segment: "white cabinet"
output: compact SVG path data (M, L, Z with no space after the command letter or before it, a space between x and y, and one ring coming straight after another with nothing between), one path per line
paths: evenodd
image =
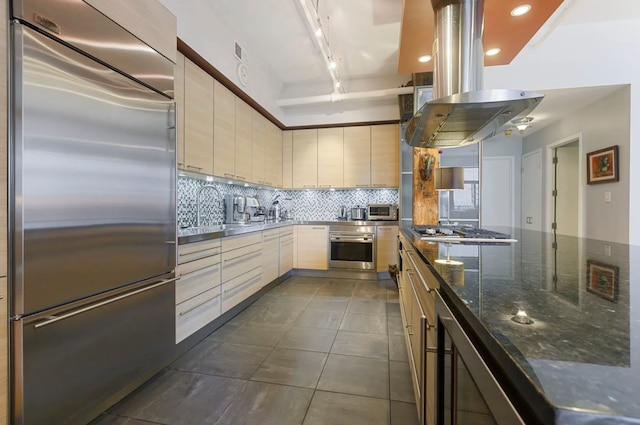
M179 246L178 251L178 265L176 269L176 276L180 278L176 281L175 291L176 307L175 311L176 329L176 343L178 343L219 317L221 313L220 287L221 279L221 248L220 239L193 243Z
M222 311L224 313L247 298L261 288L262 278L262 232L255 232L245 235L233 236L222 239Z
M262 231L262 248L263 252L262 259L262 285L263 287L279 277L279 269L280 245L279 241L280 235L280 228L273 229Z
M377 272L386 272L389 265L398 265L398 225L381 225L376 227L376 256Z
M293 226L288 226L280 228L279 241L279 276L281 276L292 270L293 266L293 249L294 245Z
M296 268L318 270L328 270L328 226L300 225L296 226L295 239L297 263Z

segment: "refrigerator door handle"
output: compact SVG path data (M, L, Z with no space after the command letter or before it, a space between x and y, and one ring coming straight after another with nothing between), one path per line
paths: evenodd
M47 320L38 323L34 325L35 329L41 328L54 323L92 310L103 306L129 297L155 288L171 282L177 281L179 277L167 279L140 289L123 294L91 305L86 307L71 311L71 312L57 316L48 316Z

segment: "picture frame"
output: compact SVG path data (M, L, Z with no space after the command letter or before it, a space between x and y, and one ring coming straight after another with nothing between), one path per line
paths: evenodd
M587 260L587 282L586 291L612 302L617 302L619 282L619 267L593 260Z
M587 153L587 184L593 184L615 182L619 181L618 152L618 145L608 147Z

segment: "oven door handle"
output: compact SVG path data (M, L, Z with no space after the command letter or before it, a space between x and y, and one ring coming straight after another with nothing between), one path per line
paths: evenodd
M358 236L338 235L332 235L330 239L332 242L336 241L336 242L340 241L347 242L358 242L373 243L373 237L371 236Z

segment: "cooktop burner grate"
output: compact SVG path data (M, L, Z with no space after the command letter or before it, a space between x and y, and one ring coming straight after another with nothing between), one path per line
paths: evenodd
M470 226L418 226L414 225L413 230L421 236L436 236L456 238L475 239L510 239L510 235L490 230L477 228Z

